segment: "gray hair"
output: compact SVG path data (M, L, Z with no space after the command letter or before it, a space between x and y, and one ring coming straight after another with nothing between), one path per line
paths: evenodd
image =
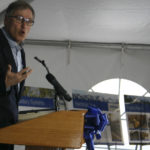
M32 13L34 19L35 17L35 12L31 5L26 2L22 0L18 0L18 1L13 2L8 6L6 10L5 17L8 16L12 16L15 11L18 10L30 9Z

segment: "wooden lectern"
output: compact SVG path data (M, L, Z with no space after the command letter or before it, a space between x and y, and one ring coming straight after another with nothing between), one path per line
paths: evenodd
M74 148L72 149L80 148L84 142L83 136L84 126L84 116L86 112L87 111L82 110L80 111L63 111L55 112L30 120L21 122L14 125L3 128L0 129L0 143L14 144L19 145L26 145L26 150L48 150L54 148Z

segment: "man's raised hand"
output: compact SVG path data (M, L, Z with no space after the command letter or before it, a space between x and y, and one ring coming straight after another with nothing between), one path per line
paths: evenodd
M5 82L6 88L7 88L11 86L15 85L26 79L31 73L32 71L33 70L28 67L23 69L19 72L16 73L12 72L12 68L11 65L8 65L8 69L6 75Z

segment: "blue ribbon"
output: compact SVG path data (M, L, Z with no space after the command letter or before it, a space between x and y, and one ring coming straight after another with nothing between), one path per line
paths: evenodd
M107 118L106 114L102 114L101 110L99 108L89 107L88 108L88 112L85 114L84 119L85 117L84 133L84 137L87 147L88 150L94 150L94 136L96 136L96 139L100 139L101 137L101 132L104 131L105 127L109 122Z

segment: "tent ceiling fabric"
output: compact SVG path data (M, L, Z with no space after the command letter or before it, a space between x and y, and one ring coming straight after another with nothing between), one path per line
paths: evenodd
M150 0L126 0L122 1L118 0L41 0L43 1L37 0L25 0L31 3L35 10L36 16L35 23L28 37L29 39L52 40L56 40L60 41L64 40L77 41L96 42L119 43L127 43L146 44L150 44L150 37L149 39L150 31ZM0 6L0 12L3 12L7 5L15 0L0 0L1 5Z
M135 43L150 44L150 37L149 39L150 31L150 1L148 0L116 0L41 0L35 0L30 3L34 8L36 12L36 16L35 23L29 36L30 39L53 40L62 40L85 41L92 42L129 43Z
M4 8L5 10L8 5L10 3L16 0L0 0L0 12L4 11Z
M71 41L107 43L127 43L150 44L150 37L149 39L150 31L150 0L77 0L30 0L31 5L35 8L36 16L35 23L30 32L28 39L43 41ZM30 86L49 87L49 85L45 79L45 71L32 57L37 56L46 61L50 70L71 94L71 89L78 89L87 90L97 83L112 78L125 78L137 82L150 91L150 79L149 81L150 71L149 67L150 61L150 48L144 47L138 45L139 48L133 48L125 47L125 50L122 50L122 47L118 48L111 48L107 45L107 49L100 47L93 48L93 47L70 47L61 46L53 47L47 44L41 45L34 44L32 45L28 43L25 46L27 61L30 67L35 69L34 71L26 83ZM2 13L4 8L0 7ZM6 0L9 4L10 1Z

